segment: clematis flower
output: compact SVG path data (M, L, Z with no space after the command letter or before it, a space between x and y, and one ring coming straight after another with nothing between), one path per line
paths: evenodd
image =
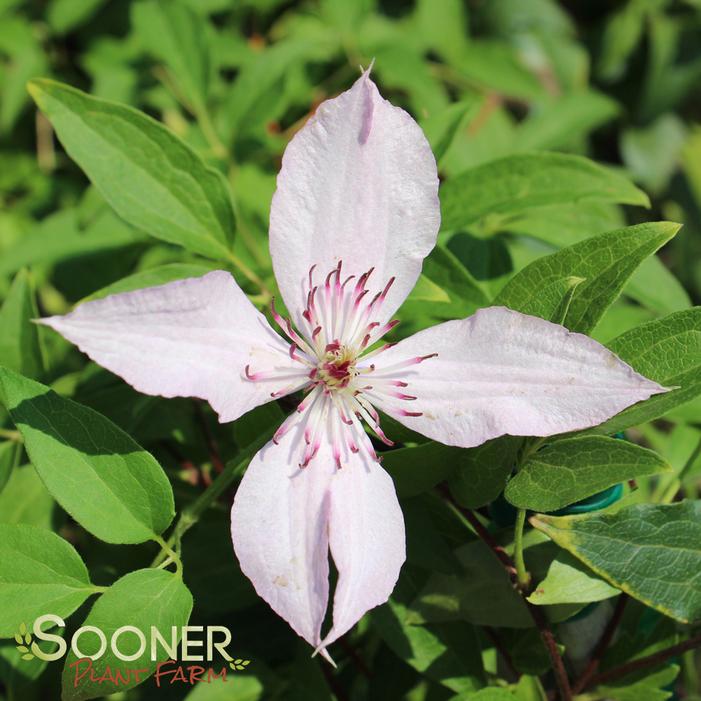
M296 409L249 465L235 496L231 523L234 548L242 569L263 599L302 637L329 659L326 647L350 629L366 611L388 600L405 559L405 530L393 483L381 466L367 431L387 446L393 443L381 428L380 410L417 432L448 445L470 447L504 434L544 436L587 428L664 389L639 374L594 340L543 320L498 307L482 309L469 318L442 323L395 344L377 343L397 323L392 316L417 281L424 258L435 245L439 224L438 178L434 157L420 128L407 113L384 100L366 72L347 92L323 103L286 148L270 213L270 248L274 269L290 318L271 312L282 335L254 308L229 273L223 271L85 303L68 315L43 320L95 360L145 394L207 399L223 423L232 421L258 405L300 391L304 396ZM331 630L321 635L329 597L329 551L338 572Z

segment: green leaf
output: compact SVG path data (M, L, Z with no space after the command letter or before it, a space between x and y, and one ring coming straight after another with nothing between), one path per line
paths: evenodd
M285 80L292 67L300 64L304 58L315 53L318 39L309 40L295 39L281 40L253 54L252 58L241 70L233 84L227 92L226 100L219 112L219 125L227 140L237 139L244 133L253 129L263 130L284 93Z
M574 244L600 233L623 227L626 222L618 206L610 203L592 202L575 202L529 209L509 220L505 227L510 232L527 236L547 243L557 248L563 248Z
M227 684L216 682L210 684L204 683L197 683L187 695L184 701L259 701L265 698L265 687L259 679L250 674L238 672L234 679L227 679ZM296 682L299 677L295 677ZM231 690L233 685L235 690Z
M29 82L29 89L38 106L48 117L71 158L77 162L107 201L123 219L155 237L180 245L194 252L217 259L227 257L235 228L235 217L228 187L221 173L206 166L197 154L164 126L139 111L124 105L92 97L74 88L45 78Z
M167 477L155 459L115 425L97 412L58 395L47 387L0 367L0 398L23 437L30 458L49 491L64 509L85 528L99 538L111 543L137 543L152 539L169 525L174 515L173 493Z
M643 403L632 406L593 430L597 432L613 433L658 418L674 408L701 394L701 306L675 313L661 319L650 321L619 336L609 343L608 347L622 359L642 374L666 387L678 389L652 397Z
M471 37L469 41L462 43L459 54L452 61L458 71L471 82L476 82L491 91L527 100L544 97L545 91L542 83L521 59L521 53L509 42L492 39L482 39Z
M151 0L134 4L131 12L132 24L147 51L163 62L167 67L171 81L177 86L179 94L186 100L186 106L196 111L204 106L207 96L210 73L210 63L207 27L203 17L187 5L177 0Z
M606 310L618 297L626 281L640 264L674 236L679 229L679 225L667 222L658 222L632 226L599 235L547 256L537 259L518 273L508 282L493 302L516 310L547 318L552 316L552 303L549 297L541 298L542 291L554 282L569 277L585 278L574 292L564 323L569 330L587 333L593 329Z
M231 544L228 538L221 538L230 528L229 514L222 510L209 509L197 524L197 528L193 528L184 536L182 544L182 557L185 582L197 602L198 611L217 616L244 609L257 603L258 598L250 581L242 574L237 559L231 556Z
M47 17L49 24L56 34L64 34L73 28L80 25L90 17L107 0L52 0L49 6Z
M604 436L587 436L560 440L548 445L529 456L507 486L505 492L507 500L519 508L545 512L556 510L597 493L611 486L632 479L659 473L672 471L671 466L654 452L629 442Z
M74 547L53 532L35 526L0 524L0 637L13 637L23 623L32 623L37 617L46 613L53 613L65 618L78 608L95 590L91 583L87 569Z
M474 115L479 105L479 101L472 99L467 99L452 105L436 114L432 115L420 123L430 144L437 162L439 163L452 144L457 132L464 125L466 121Z
M177 280L194 277L199 277L209 272L211 268L200 264L178 263L171 263L137 272L108 285L93 293L81 301L86 301L103 298L109 295L141 289L160 285Z
M522 597L514 589L505 570L492 551L481 541L472 541L455 551L464 570L459 575L433 574L414 601L409 616L410 623L437 622L459 620L468 621L474 625L516 628L530 628L533 623Z
M535 112L519 125L516 138L520 150L528 151L539 149L558 149L572 144L595 128L613 119L620 110L618 103L607 96L597 92L578 92L562 96L551 102L543 104L540 110Z
M169 659L168 653L159 644L156 662L150 659L151 647L150 643L151 627L155 627L164 639L170 643L172 626L178 628L178 641L181 627L187 625L193 606L192 596L179 575L157 569L142 569L128 574L117 581L97 600L84 622L83 626L94 626L102 631L108 640L116 630L124 626L132 626L143 632L147 642L144 653L128 664L116 657L109 644L104 655L93 661L93 674L96 679L104 674L108 665L113 673L117 669L129 668L146 670L138 683L133 677L126 683L119 686L120 692L133 688L153 674L158 663ZM72 649L66 659L62 678L63 701L79 701L105 696L106 685L91 681L89 674L74 685L77 668L70 666L78 661ZM135 633L125 633L119 640L119 650L124 655L134 655L139 651L140 643ZM80 649L86 656L96 654L100 644L96 635L86 635L80 639Z
M556 279L544 285L537 297L535 296L524 302L523 308L519 309L522 313L540 317L559 324L563 323L566 318L578 287L585 281L583 277L570 276ZM501 301L501 296L497 296L495 303Z
M651 256L644 261L631 277L624 290L625 294L659 315L667 314L685 309L691 306L691 301L689 295L683 286L665 264L656 256Z
M489 298L476 280L455 255L443 246L437 245L424 260L422 272L417 286L408 297L403 308L403 316L410 328L414 328L413 324L420 315L425 315L435 322L468 316L489 303Z
M111 209L105 207L105 211L87 226L81 227L78 209L67 209L56 212L38 223L8 249L3 251L0 260L0 274L7 274L15 272L25 265L52 264L68 259L126 247L143 241L145 237L138 231L117 217Z
M701 620L701 589L698 585L698 574L701 569L701 501L686 501L671 505L639 504L627 507L613 514L599 513L567 517L539 516L531 518L531 523L613 585L649 606L670 617L685 623Z
M33 659L29 661L25 661L16 646L8 640L0 641L0 680L5 686L7 691L12 694L14 698L24 699L32 684L43 672L48 663L32 655Z
M421 445L382 452L382 465L393 478L398 495L403 498L415 496L428 490L451 475L455 470L462 453L461 449L448 446L434 442L428 442Z
M22 451L22 447L18 442L9 440L0 442L0 492L3 491L11 478L14 469L18 464Z
M3 60L0 64L0 133L9 134L27 106L26 82L33 77L45 73L48 67L47 56L41 45L41 33L36 24L18 16L4 16L2 20L2 31L5 36L5 42L0 41L0 50Z
M396 594L384 605L372 611L371 618L373 625L385 642L396 655L420 673L456 692L465 692L474 690L483 684L483 675L478 642L474 628L463 622L454 622L435 624L428 626L411 624L407 619L407 607L399 601Z
M456 451L456 463L453 475L448 481L451 493L460 504L467 508L478 508L491 502L502 492L515 465L517 454L522 442L520 437L504 436L485 443L477 447L466 449L450 449Z
M622 5L619 10L610 16L604 29L600 54L598 58L598 72L604 80L612 81L620 77L626 67L627 62L643 35L645 15L649 3L631 0Z
M620 590L612 586L596 575L569 553L561 550L550 564L544 579L540 581L528 598L531 603L538 605L585 603L600 601L620 594Z
M671 689L672 689L680 669L678 665L669 664L651 673L647 670L621 678L614 684L597 687L596 693L612 701L665 701L676 696Z
M38 327L30 322L39 315L38 314L31 283L27 271L22 269L16 276L0 310L0 364L31 377L38 377L43 373L44 367L42 352L39 339Z
M647 196L624 177L583 157L553 153L540 153L509 156L478 166L447 180L440 189L443 229L452 230L472 224L489 215L511 216L534 207L586 201L650 206Z
M15 524L26 524L51 528L54 501L31 464L14 469L6 486L0 493L0 523Z
M620 147L622 158L633 178L654 193L659 193L667 186L671 177L677 168L681 151L686 141L687 131L683 121L675 115L668 113L660 117L648 126L639 129L629 128L622 132Z
M509 691L507 689L495 687L488 687L466 696L460 696L448 701L458 701L458 697L462 701L516 701L516 697Z
M401 506L404 517L407 547L407 563L425 571L452 574L460 571L459 562L453 553L452 545L446 536L446 529L449 533L455 526L451 514L446 510L443 500L436 495L430 493L411 498L401 498Z

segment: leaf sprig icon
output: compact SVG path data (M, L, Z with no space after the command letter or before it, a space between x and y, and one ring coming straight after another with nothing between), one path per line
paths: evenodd
M250 664L250 660L245 660L239 658L230 663L230 668L235 671L241 671L245 670L248 665Z
M15 634L14 638L17 643L16 648L21 653L23 653L20 658L27 661L34 659L35 655L31 652L30 647L32 643L32 636L28 631L26 624L22 623L19 628L19 632Z

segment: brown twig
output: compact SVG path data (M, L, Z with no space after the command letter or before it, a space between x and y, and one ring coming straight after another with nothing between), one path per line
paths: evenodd
M608 648L619 625L622 619L628 599L628 594L622 593L618 598L614 612L595 647L588 665L573 685L572 690L573 694L578 694L587 687L599 668L601 662L604 654Z
M516 570L511 559L504 549L500 546L489 532L480 521L473 511L464 508L456 502L446 485L442 484L437 487L443 498L451 504L466 519L482 541L489 547L497 558L507 571L512 582L515 582Z
M561 701L572 701L572 693L568 676L553 633L542 609L530 603L525 597L526 593L519 585L515 566L511 558L506 552L496 541L471 510L461 507L453 498L448 488L440 484L438 488L442 495L465 519L472 527L480 538L491 550L504 567L514 587L523 597L524 602L551 660L551 665Z
M590 681L588 687L595 687L628 675L640 670L657 665L669 659L682 654L685 652L701 646L701 634L693 637L688 640L652 654L632 661L602 673L593 677Z
M557 646L556 640L545 615L541 609L524 599L530 614L540 635L542 641L545 646L551 661L551 665L561 701L572 701L572 693L567 672L565 668L564 663Z

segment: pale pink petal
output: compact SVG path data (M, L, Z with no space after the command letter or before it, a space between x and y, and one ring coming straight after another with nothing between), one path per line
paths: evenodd
M321 642L320 633L328 602L328 516L330 505L329 483L333 475L333 461L327 442L323 443L315 460L305 470L299 467L306 445L301 437L299 427L294 427L282 437L278 446L270 441L251 461L237 491L231 514L232 540L242 571L252 582L257 592L298 634L315 647Z
M631 405L667 390L638 373L599 343L583 335L569 332L564 327L501 307L492 307L479 311L467 319L443 323L418 333L373 358L377 377L384 373L401 378L409 384L403 391L418 398L409 402L387 397L376 405L412 429L444 444L471 447L503 434L545 436L587 428L599 424ZM434 354L438 356L399 370L390 368L407 359ZM421 412L421 416L409 416L407 412Z
M328 657L325 647L353 626L367 610L387 600L397 580L405 555L404 524L391 478L363 449L353 454L344 446L340 452L341 469L337 468L328 435L324 437L315 458L303 470L299 466L306 448L301 421L283 435L278 446L270 442L251 462L237 491L232 510L232 538L241 569L252 581L258 593L302 637ZM321 629L328 603L329 545L339 576L334 599L333 627L322 643Z
M270 250L278 283L287 306L298 321L306 299L305 283L311 266L317 265L316 273L321 279L342 260L344 275L359 275L374 267L368 287L380 291L391 277L397 277L381 311L387 319L410 292L419 276L423 259L435 245L440 220L437 171L434 157L420 128L407 113L383 99L366 71L347 92L321 104L315 114L291 141L285 152L270 215Z
M301 365L290 358L287 346L245 296L229 273L215 270L201 277L172 282L164 285L115 295L82 304L68 315L50 317L40 321L60 333L96 362L118 375L142 393L167 397L196 397L207 400L218 413L221 421L231 421L258 405L271 400L271 391L279 390L289 379L254 382L246 378L245 369L248 364L252 372L274 370L284 377L300 372Z
M369 610L387 601L396 583L406 556L404 522L392 479L378 463L367 458L365 451L348 457L332 483L329 532L331 553L339 575L334 597L333 626L321 644L329 645L345 633Z

